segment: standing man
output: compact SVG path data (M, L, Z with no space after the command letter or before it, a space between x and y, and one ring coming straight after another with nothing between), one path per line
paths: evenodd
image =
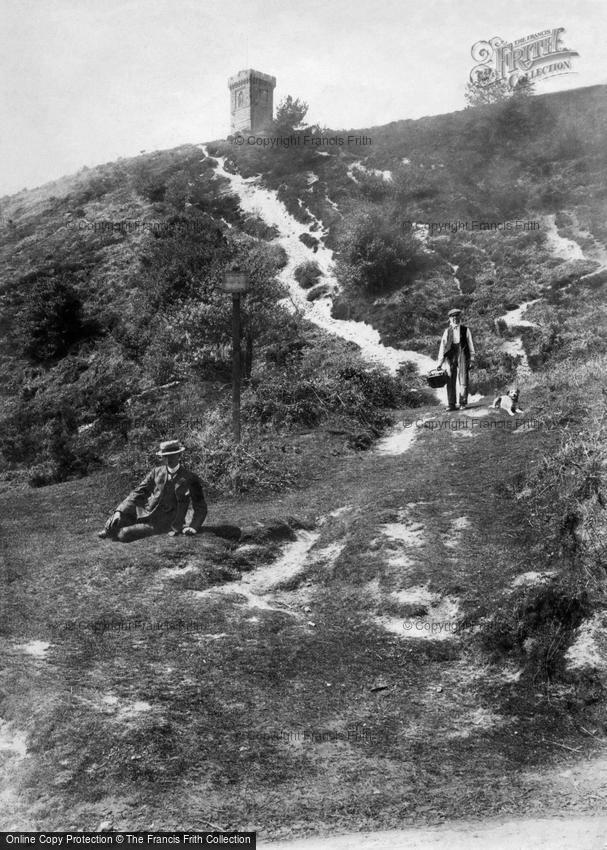
M181 456L185 449L177 440L161 442L157 456L164 459L164 463L150 471L143 481L126 498L117 508L98 536L126 543L156 534L168 533L172 536L181 533L188 535L196 534L203 523L207 513L207 509L200 478L181 464ZM193 509L189 525L184 525L189 506Z
M443 334L440 345L437 368L445 368L448 374L447 388L448 400L447 411L457 411L456 396L456 386L459 379L459 408L466 408L468 399L468 380L470 366L473 362L475 354L472 338L469 328L461 324L461 309L453 309L448 312L449 325Z

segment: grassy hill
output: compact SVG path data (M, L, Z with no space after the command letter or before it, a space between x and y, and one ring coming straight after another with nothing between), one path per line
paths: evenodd
M150 408L184 409L171 392L193 398L201 382L224 382L229 375L230 303L218 288L225 264L237 260L251 270L253 285L245 318L255 339L255 365L290 339L292 318L277 303L282 291L275 278L286 260L270 229L255 215L245 215L199 146L188 145L98 167L1 201L0 275L3 323L0 356L7 379L2 390L4 472L36 468L29 476L42 483L97 468L126 446L116 442L115 433L132 434L151 418ZM357 131L373 140L369 146L263 148L231 141L211 144L208 151L228 156L228 163L244 175L259 174L298 220L319 221L318 236L336 250L337 276L343 288L333 307L334 316L370 321L381 332L384 343L433 355L446 310L454 304L463 307L479 341L478 389L489 392L513 379L515 363L494 323L497 316L524 301L547 296L540 329L526 334L526 345L537 366L552 354L569 354L555 340L566 332L571 284L576 284L576 297L593 299L605 278L603 271L578 285L580 278L605 264L605 89L594 88L510 101L502 104ZM556 254L546 229L553 215L561 235L578 239L586 258L568 262ZM587 326L579 350L604 351L600 314ZM146 392L178 382L180 387L145 404ZM316 140L346 133L312 128L300 133ZM480 221L490 225L511 222L511 230L473 230ZM422 245L419 224L437 224ZM309 342L311 329L296 318L301 338ZM188 412L194 420L208 408L205 402ZM531 230L514 226L516 220L536 223Z
M3 537L1 633L4 656L0 732L8 754L0 769L5 828L95 828L102 820L124 829L258 828L270 836L375 828L513 812L590 811L607 796L604 782L566 788L557 776L604 744L605 490L606 323L605 86L356 131L373 139L370 148L297 146L270 150L229 139L158 152L92 169L1 201L0 460ZM315 266L315 238L336 251L334 316L370 322L386 344L434 356L448 307L463 307L479 351L473 389L484 397L456 420L443 416L413 366L393 375L364 361L355 345L325 333L302 311L287 310L284 244L262 214L243 212L216 160L277 194L293 217L310 225L306 259L296 274L306 286L324 279ZM208 532L192 539L163 537L119 547L94 536L107 514L152 460L158 439L182 437L191 463L205 478L211 506ZM247 373L243 394L243 444L232 446L229 419L230 303L219 287L224 269L233 262L247 269L253 281L244 316ZM520 382L523 424L488 409L493 391ZM387 455L376 440L395 418L415 435L408 450ZM535 229L430 228L431 223L537 221ZM566 653L577 644L580 627L593 636L595 655L573 667ZM403 631L440 622L449 637L414 640ZM508 327L501 315L531 300L524 325ZM345 133L310 127L299 132L321 139Z

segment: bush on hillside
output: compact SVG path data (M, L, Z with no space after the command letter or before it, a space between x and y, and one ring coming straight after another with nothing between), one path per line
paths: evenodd
M279 370L268 365L254 380L244 399L244 406L252 420L271 425L278 430L295 426L315 427L332 416L338 416L369 428L376 436L391 419L385 415L384 408L395 408L403 401L404 385L400 378L390 376L381 369L369 367L339 344L329 346L321 344L311 345L286 361Z
M93 322L84 320L82 303L74 288L64 280L53 278L42 278L35 283L27 293L25 307L18 320L23 343L23 352L31 361L39 363L48 363L63 357L69 352L72 347L85 340L93 338L99 334L100 328Z
M562 576L549 584L539 587L523 588L515 592L483 626L480 633L481 645L498 660L505 655L514 656L517 663L523 666L525 677L535 682L554 681L565 676L565 652L571 644L576 630L593 610L588 593L573 576Z
M276 239L279 235L279 231L277 227L268 225L259 216L250 214L245 216L241 224L242 231L258 239L269 241ZM280 249L284 252L283 246L275 246Z
M495 107L493 141L496 146L524 145L530 139L552 128L555 119L545 101L536 98L520 97L513 97Z
M317 262L312 260L309 260L297 266L294 271L294 276L296 280L303 289L308 289L315 285L322 274L322 272Z
M191 458L210 489L211 493L235 495L243 493L267 493L284 489L294 484L297 477L297 457L288 444L269 429L249 424L244 424L241 444L235 444L231 434L231 424L229 414L225 412L211 419L204 435L194 436Z
M360 290L370 295L376 295L406 284L415 270L421 249L414 235L404 229L402 222L388 215L386 211L367 207L360 213L355 214L343 224L339 241L339 251L338 274L348 287Z
M470 383L473 392L495 396L514 383L516 377L517 363L520 358L494 348L484 343L476 358L476 364L470 375Z
M79 445L77 438L77 418L74 408L67 403L61 402L43 407L35 402L22 405L12 416L3 422L0 452L5 470L22 465L29 466L29 481L34 487L61 482L86 475L102 463L95 451Z
M80 207L90 202L99 200L109 193L120 187L126 179L126 175L123 169L118 165L111 166L102 166L95 169L80 182L69 197L73 206Z
M387 181L380 175L354 168L358 189L363 196L368 200L376 202L381 201L390 196L393 190L391 183Z
M77 446L76 442L66 429L63 423L57 420L52 420L45 428L45 438L43 448L43 456L47 459L33 466L30 473L29 482L32 486L38 487L62 482L76 478L84 477L102 465L102 460L94 451Z

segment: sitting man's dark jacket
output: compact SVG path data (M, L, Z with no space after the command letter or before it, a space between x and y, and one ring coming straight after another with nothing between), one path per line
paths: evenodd
M154 468L116 509L122 514L136 515L136 521L140 523L148 523L156 527L160 532L172 530L180 533L184 526L186 514L191 500L194 515L188 525L198 531L207 514L207 508L203 493L201 482L197 475L180 466L174 476L170 476L165 465Z
M128 542L155 534L168 533L193 533L198 532L204 521L207 514L207 508L200 479L196 474L186 469L181 465L174 471L165 465L154 468L144 479L117 507L113 517L109 519L101 536L114 538L122 542ZM186 516L191 505L192 515L186 527Z

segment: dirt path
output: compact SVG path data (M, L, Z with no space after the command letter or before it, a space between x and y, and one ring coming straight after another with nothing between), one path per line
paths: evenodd
M280 234L275 241L285 249L288 261L278 278L287 286L293 303L304 312L308 319L328 332L360 345L362 355L372 362L380 363L393 372L404 362L413 362L422 373L434 368L435 362L432 358L414 351L406 351L383 345L378 331L372 326L364 322L336 319L331 316L332 300L329 296L309 303L306 293L295 280L294 271L302 262L315 261L322 270L322 282L327 283L334 293L341 289L334 273L334 252L324 244L324 233L322 229L312 230L320 224L315 218L311 225L303 224L293 217L279 199L276 192L262 187L257 178L246 178L225 168L225 157L216 157L218 163L216 172L229 182L232 191L239 199L239 204L244 212L257 215L269 226L276 227ZM301 240L302 236L319 240L315 251L305 245ZM202 150L208 155L206 147Z
M592 817L518 819L506 821L466 822L429 828L396 830L273 842L258 842L258 847L268 850L520 850L604 850L607 846L607 815Z
M580 245L573 240L560 236L555 221L555 214L544 217L544 221L547 232L547 243L554 256L567 260L581 259L585 259L584 253Z

